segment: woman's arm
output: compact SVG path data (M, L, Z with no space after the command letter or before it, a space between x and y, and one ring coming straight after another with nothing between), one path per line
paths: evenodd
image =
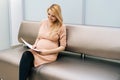
M38 37L32 47L34 49L35 49L39 40L39 39Z
M42 49L39 51L37 52L43 55L54 54L52 53L57 53L64 50L66 48L64 46L60 46L60 47L48 50L46 49Z

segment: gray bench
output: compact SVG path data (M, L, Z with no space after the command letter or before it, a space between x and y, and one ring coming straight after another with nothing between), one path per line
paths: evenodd
M57 61L53 62L54 63L45 64L37 68L33 68L33 71L30 77L30 80L77 80L120 80L120 28L105 27L99 26L101 27L95 26L75 25L70 25L66 24L67 28L67 46L65 51L60 52ZM21 44L15 45L17 46L12 46L8 49L0 51L0 78L2 78L5 80L18 80L18 71L19 63L21 56L24 51L28 49L22 42L19 37L23 37L28 43L33 44L38 34L39 22L23 21L21 24L18 35L18 39L20 43Z

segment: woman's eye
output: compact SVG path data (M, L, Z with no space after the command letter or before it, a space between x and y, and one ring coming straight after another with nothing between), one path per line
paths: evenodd
M53 14L52 17L55 17Z
M48 15L50 15L49 12Z
M56 16L49 13L48 14L49 16L54 17Z

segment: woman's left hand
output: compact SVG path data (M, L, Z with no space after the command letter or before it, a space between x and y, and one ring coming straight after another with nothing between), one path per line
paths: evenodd
M41 49L35 52L38 52L36 53L43 54L41 53L46 54L50 51L46 49Z

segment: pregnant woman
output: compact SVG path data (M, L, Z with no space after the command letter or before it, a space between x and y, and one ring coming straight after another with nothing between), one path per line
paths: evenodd
M46 19L41 21L40 24L39 32L38 37L37 37L35 42L32 48L34 48L29 50L30 51L25 51L22 56L20 61L19 72L19 80L27 80L27 76L28 77L30 73L32 68L35 67L37 67L41 65L46 63L50 63L56 61L57 57L59 52L64 50L66 46L66 28L64 24L63 23L62 15L61 13L61 9L59 5L57 4L52 4L47 10L48 18ZM33 50L33 49L37 49L38 51Z

